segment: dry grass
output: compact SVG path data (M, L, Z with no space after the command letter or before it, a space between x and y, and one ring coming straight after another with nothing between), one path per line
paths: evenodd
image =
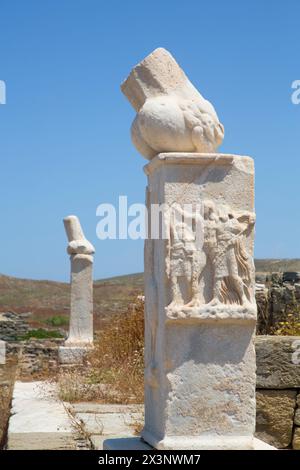
M279 322L278 324L271 332L272 335L295 336L300 336L300 311L299 307L297 308L292 309L287 313L285 321Z
M87 359L86 367L79 370L74 369L60 374L59 381L60 397L64 400L70 402L88 400L95 400L107 403L143 403L144 385L144 302L138 299L131 304L125 313L115 316L104 324L95 341L95 347Z
M107 391L107 399L110 400L110 389L112 393L111 399L115 401L117 394L121 403L143 403L144 375L144 302L138 299L136 302L130 305L126 313L118 316L113 321L106 324L99 335L96 342L95 348L90 357L92 368L91 380L103 383L110 386Z

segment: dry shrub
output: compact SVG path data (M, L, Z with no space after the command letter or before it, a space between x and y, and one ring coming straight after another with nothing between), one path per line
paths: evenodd
M137 298L137 300L129 306L127 312L114 317L104 325L95 342L95 347L89 358L91 364L90 383L97 383L106 384L107 386L103 391L105 401L109 402L128 403L143 403L144 375L144 303L141 298Z
M93 388L89 387L88 383L88 378L84 371L79 369L71 369L65 370L59 374L58 378L58 382L59 398L64 401L71 402L75 402L83 400L93 400L99 397L95 396Z
M296 309L291 309L289 313L287 313L285 321L279 322L273 329L271 333L271 334L275 335L292 336L300 336L300 312L299 308L294 308Z
M93 351L88 355L84 367L62 370L58 376L59 395L62 400L70 402L83 401L98 401L104 403L143 403L144 387L144 301L138 297L134 302L130 304L126 312L112 317L103 324L95 339Z

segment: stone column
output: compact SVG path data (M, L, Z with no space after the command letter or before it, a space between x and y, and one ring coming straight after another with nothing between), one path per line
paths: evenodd
M1 340L0 341L0 365L4 365L6 362L6 342Z
M256 306L254 294L253 240L254 236L254 167L252 158L215 153L223 139L224 130L212 105L201 96L169 53L163 49L157 49L134 68L122 86L122 90L137 112L131 131L133 143L143 156L150 160L145 169L148 178L147 197L149 237L145 244L145 424L142 436L147 443L158 449L252 449L258 447L253 437L255 426L255 352L253 343L256 319ZM154 215L162 203L161 214L164 237L153 237L156 221ZM105 448L115 448L110 441Z
M71 298L70 319L69 334L64 346L60 348L59 353L61 363L75 363L80 362L88 350L93 344L93 255L95 251L93 246L84 236L79 220L76 216L69 216L64 219L65 228L69 243L67 250L70 255L71 265Z

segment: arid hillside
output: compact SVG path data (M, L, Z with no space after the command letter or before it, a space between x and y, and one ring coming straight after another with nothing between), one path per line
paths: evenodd
M69 316L70 290L69 284L65 283L49 281L41 281L22 279L0 275L0 312L11 311L18 313L32 312L28 319L32 326L40 326L45 323L48 319L57 316ZM122 312L127 310L128 304L134 296L143 292L143 274L133 274L97 281L94 284L94 300L95 326L104 318L113 314Z
M69 314L69 285L66 283L47 281L41 281L22 279L0 275L0 312L9 311L13 311L19 313L31 312L29 320L33 327L43 324L50 318L57 316L64 316L67 318ZM143 292L143 273L115 277L107 279L95 281L94 286L94 300L95 326L97 327L101 321L111 315L117 313L121 313L127 310L128 304L135 296ZM300 271L300 259L257 259L255 262L257 272L296 271Z

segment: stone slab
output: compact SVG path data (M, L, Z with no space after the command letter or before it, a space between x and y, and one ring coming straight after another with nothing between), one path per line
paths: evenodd
M105 404L89 402L82 402L78 403L74 403L70 405L70 411L73 413L98 413L102 414L109 413L143 413L144 409L144 405L142 404L122 405L124 404Z
M256 350L257 372L257 388L262 389L277 389L300 388L300 337L284 336L257 336L255 342Z
M153 450L153 448L142 440L141 438L137 437L127 437L123 438L120 438L106 439L103 444L103 450L136 450L149 451Z
M96 435L92 435L89 437L91 444L92 448L95 450L103 450L103 444L106 439L107 441L107 436Z
M256 431L256 435L257 437L278 448L286 448L291 445L293 429L293 422L296 399L296 391L284 390L259 390L256 394L257 408Z
M97 435L91 435L89 439L90 439L91 445L94 450L104 450L104 442L110 440L108 441L120 440L122 441L129 438L128 437L128 433L126 437L121 437L118 435L105 436ZM132 436L128 439L139 439L139 438L135 436ZM132 448L130 448L126 450L130 450ZM135 450L134 448L131 450Z
M143 415L140 413L77 413L75 416L77 421L78 420L83 424L85 429L88 434L105 436L112 435L127 435L134 434L134 429L137 424L139 425L143 420Z
M150 451L154 449L141 439L137 437L126 437L128 438L123 438L109 439L105 440L103 444L103 449L112 451L117 450L135 450ZM276 448L258 439L254 438L253 441L253 450L276 450Z
M76 433L68 414L63 404L56 399L55 394L55 386L49 384L45 382L29 382L25 383L16 381L13 393L11 416L9 420L8 435L8 444L7 446L9 450L43 450L76 449Z

